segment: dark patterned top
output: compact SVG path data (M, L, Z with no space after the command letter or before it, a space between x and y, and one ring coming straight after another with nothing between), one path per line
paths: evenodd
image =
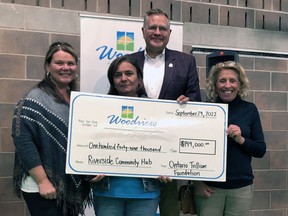
M28 171L33 168L42 164L49 179L53 184L57 191L57 203L61 206L68 206L70 211L76 215L84 213L86 204L91 202L89 183L81 176L65 174L66 150L68 130L69 110L69 104L55 102L55 98L39 88L34 88L23 98L19 102L15 109L12 126L12 135L15 147L14 182L14 189L17 195L21 197L21 186L22 178L29 175Z

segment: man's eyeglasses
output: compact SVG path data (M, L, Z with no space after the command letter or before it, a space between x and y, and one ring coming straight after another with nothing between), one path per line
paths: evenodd
M146 31L153 32L155 32L158 28L161 33L165 33L170 30L170 28L165 26L161 26L151 25L153 26L148 26L144 28L148 30Z

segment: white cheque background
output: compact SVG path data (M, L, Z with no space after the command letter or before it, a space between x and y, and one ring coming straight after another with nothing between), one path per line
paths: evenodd
M218 181L226 181L226 135L225 131L227 126L227 105L221 104L190 102L180 106L176 101L158 100L143 98L121 97L79 92L72 92L70 111L66 173L95 175L104 173L108 175L155 178L161 175L169 176L174 179L188 179ZM121 117L123 106L129 107L132 118Z

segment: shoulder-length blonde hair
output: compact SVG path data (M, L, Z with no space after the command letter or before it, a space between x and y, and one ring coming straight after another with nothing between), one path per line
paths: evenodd
M224 62L221 62L213 66L210 71L209 75L206 81L206 90L207 96L210 101L215 102L218 96L218 94L216 90L216 86L219 74L223 69L227 69L232 70L236 73L238 74L238 78L240 83L239 91L238 95L243 99L247 97L248 96L249 88L249 81L246 75L246 73L243 67L240 63L233 61L228 61Z

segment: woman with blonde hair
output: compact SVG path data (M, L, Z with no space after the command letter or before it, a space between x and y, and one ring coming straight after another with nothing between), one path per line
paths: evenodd
M251 164L252 157L260 158L263 157L266 151L266 146L265 142L259 114L255 104L243 100L248 94L248 84L249 82L244 69L241 64L233 61L228 61L219 63L212 67L207 82L207 96L211 102L228 104L228 127L226 131L228 137L227 142L227 159L226 182L194 182L196 189L195 198L198 216L248 216L253 196L253 172Z

